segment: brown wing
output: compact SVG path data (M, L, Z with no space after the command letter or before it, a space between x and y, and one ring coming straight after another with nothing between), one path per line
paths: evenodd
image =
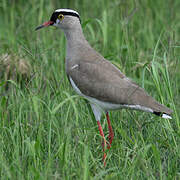
M162 105L156 101L150 96L140 87L134 83L130 80L113 65L109 61L104 60L100 61L93 61L89 62L85 61L79 61L77 67L69 69L68 74L73 80L82 93L88 96L93 97L99 100L116 104L137 105L143 106L149 108L150 108L154 111L159 112L163 112L169 114L171 113L171 110Z

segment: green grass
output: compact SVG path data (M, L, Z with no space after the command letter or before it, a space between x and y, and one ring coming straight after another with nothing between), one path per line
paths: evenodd
M180 4L179 0L137 1L130 0L102 1L51 1L44 0L22 1L13 1L1 0L0 5L0 55L5 53L14 54L28 61L32 67L32 75L27 83L14 79L4 79L2 74L0 81L0 180L13 179L94 179L158 179L163 180L180 179L180 49L180 15L179 10ZM34 31L35 27L48 19L55 8L71 8L76 10L80 13L85 36L93 47L107 58L141 86L145 88L155 99L169 107L174 111L172 120L165 120L147 113L124 110L110 113L115 136L112 147L107 153L107 167L103 168L102 159L101 138L99 134L97 125L91 110L84 99L75 94L67 79L64 66L66 41L62 32L52 27L44 29L38 32ZM101 121L106 137L108 136L107 124L104 116ZM0 74L5 73L1 68Z

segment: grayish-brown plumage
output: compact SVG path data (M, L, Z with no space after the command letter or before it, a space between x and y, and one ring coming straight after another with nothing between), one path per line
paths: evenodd
M58 27L64 31L67 41L66 66L66 72L69 79L73 87L77 93L87 98L92 106L93 111L96 117L96 120L100 120L101 115L101 110L107 111L113 109L127 108L140 110L150 112L165 118L171 118L170 115L172 112L172 110L159 103L146 93L144 89L140 87L135 83L124 75L121 71L102 56L98 53L92 48L84 37L80 22L79 15L76 11L65 9L59 9L54 12L48 25L52 25ZM63 14L63 19L59 18L59 14ZM99 113L100 115L96 115Z
M102 146L104 154L103 157L104 166L106 166L106 154L105 150L107 146L108 150L111 146L114 135L109 117L108 111L117 109L126 108L140 110L153 113L162 117L171 119L172 110L159 103L146 93L145 90L140 87L135 83L128 78L117 68L102 56L93 49L89 44L85 38L82 31L79 14L75 11L68 9L57 9L52 15L50 21L46 22L40 26L36 28L36 30L48 26L52 25L58 27L64 31L67 40L66 63L66 72L69 80L72 86L77 93L82 96L88 99L90 103L93 112L97 121L98 126L101 137L102 135L103 141ZM100 121L103 110L106 112L106 118L108 123L109 135L108 137L109 141L107 144Z

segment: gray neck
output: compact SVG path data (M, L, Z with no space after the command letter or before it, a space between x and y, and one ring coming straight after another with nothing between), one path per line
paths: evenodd
M66 55L66 59L69 60L74 58L77 57L78 53L80 53L85 46L89 46L89 45L83 34L83 32L80 24L79 22L74 26L72 27L74 28L65 29L64 32L67 40Z

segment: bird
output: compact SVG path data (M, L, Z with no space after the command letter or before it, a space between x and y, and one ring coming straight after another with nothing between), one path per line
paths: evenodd
M167 107L163 105L158 102L146 92L146 91L125 75L113 64L109 60L105 59L102 55L93 49L84 36L81 24L80 16L78 12L74 10L70 9L57 9L51 14L50 20L37 27L35 30L50 26L54 26L61 29L64 33L67 41L66 48L66 58L65 63L66 73L70 83L76 93L88 100L92 109L95 118L97 122L99 131L103 141L102 145L103 155L103 162L106 167L106 149L110 149L114 136L114 134L109 116L109 111L114 110L119 110L124 108L132 110L138 110L151 113L166 119L172 119L171 115L173 111ZM108 125L109 134L108 137L108 144L106 141L100 121L103 113L105 113Z

